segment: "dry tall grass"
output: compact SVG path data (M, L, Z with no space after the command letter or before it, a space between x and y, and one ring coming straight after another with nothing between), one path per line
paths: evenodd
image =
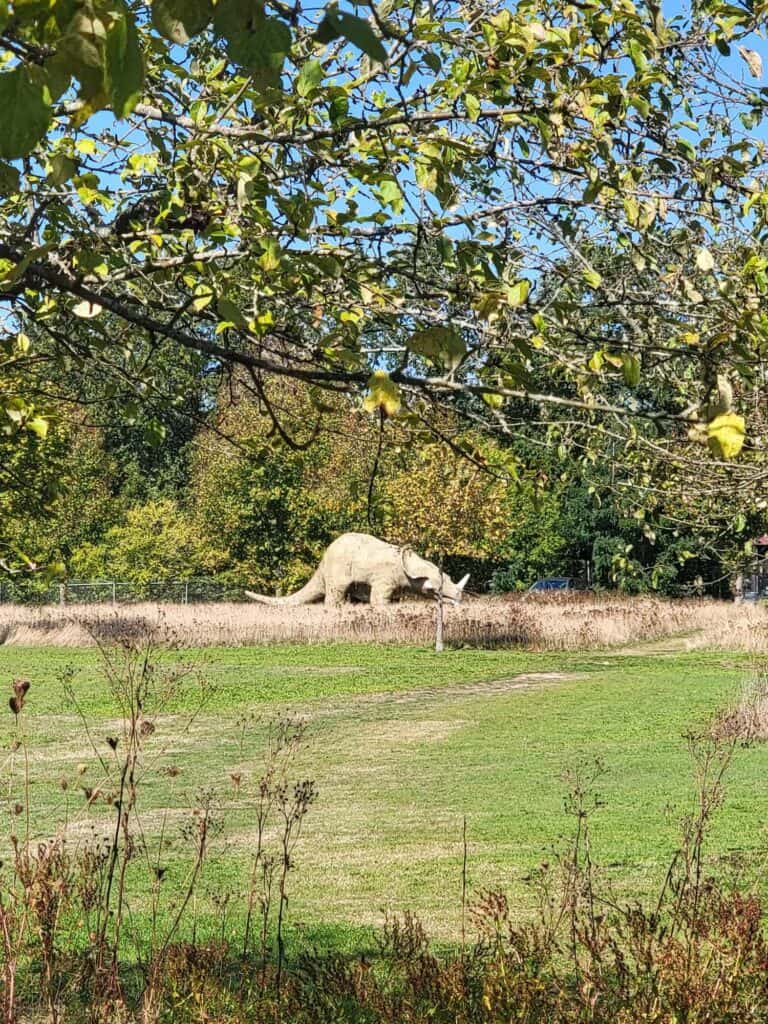
M745 681L737 698L716 716L713 723L712 735L719 740L747 742L768 740L768 674L763 670L756 670L752 676Z
M350 605L338 610L315 606L275 608L249 604L224 603L203 605L145 604L120 606L86 605L31 607L0 605L0 644L86 646L99 639L141 632L149 624L161 623L185 646L243 646L282 642L325 642L334 641L430 644L434 637L434 608L430 603L413 601L378 610L364 605ZM486 647L518 645L541 650L576 650L627 645L685 635L687 646L760 652L768 649L768 613L762 607L704 600L673 601L658 598L592 594L567 597L514 596L472 599L446 612L446 643Z

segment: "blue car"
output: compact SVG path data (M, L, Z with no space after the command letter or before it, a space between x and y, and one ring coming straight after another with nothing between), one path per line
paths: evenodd
M574 577L552 577L538 580L529 588L528 593L580 591L587 589L584 581Z

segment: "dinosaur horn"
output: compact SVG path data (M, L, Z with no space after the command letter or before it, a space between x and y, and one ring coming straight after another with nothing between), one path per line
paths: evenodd
M467 583L470 577L468 572L458 583L456 586L459 591L463 591L463 590Z

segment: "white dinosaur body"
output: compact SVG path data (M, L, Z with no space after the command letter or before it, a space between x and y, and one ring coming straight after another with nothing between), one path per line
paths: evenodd
M326 550L317 569L305 586L295 593L285 597L270 597L246 591L248 597L258 602L275 605L301 605L324 600L326 605L337 606L342 604L352 588L366 587L370 589L370 604L385 605L393 601L397 592L405 589L459 603L468 576L456 584L434 564L407 548L402 548L366 534L346 533L334 540Z

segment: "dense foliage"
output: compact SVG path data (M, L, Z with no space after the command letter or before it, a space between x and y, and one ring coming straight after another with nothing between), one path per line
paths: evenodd
M272 416L242 394L225 407L219 394L220 413L188 441L185 432L171 433L160 449L141 442L126 446L121 436L81 418L55 421L44 440L17 445L13 466L41 491L54 488L49 502L30 507L21 491L6 492L0 535L8 551L36 550L42 565L63 566L69 579L129 582L139 594L153 581L215 581L233 595L243 587L285 592L302 585L335 535L357 529L412 546L446 565L455 576L471 571L473 589L515 590L548 575L590 576L595 585L638 592L728 592L730 573L745 559L743 534L687 523L667 511L639 516L633 502L615 486L615 466L582 458L577 447L542 452L535 443L535 428L507 442L464 428L458 418L442 417L438 442L420 427L376 420L343 399L327 410L320 434L306 433L304 392L286 383L271 393L272 412L279 410L284 438L275 432ZM27 598L48 593L50 574L33 573L5 583L4 592Z

